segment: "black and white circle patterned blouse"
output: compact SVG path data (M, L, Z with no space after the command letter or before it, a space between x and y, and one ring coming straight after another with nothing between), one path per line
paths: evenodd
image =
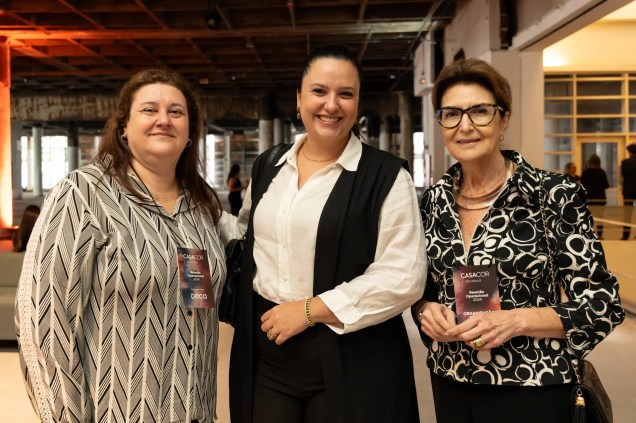
M620 304L617 280L608 269L601 244L594 234L592 217L587 207L584 188L562 175L538 170L527 163L516 151L503 151L504 156L514 161L518 168L498 198L477 227L467 253L464 248L456 205L452 193L452 178L460 169L460 163L451 167L441 180L426 191L420 204L427 243L428 269L424 299L444 304L455 311L452 267L464 265L496 264L502 309L541 307L551 306L562 320L567 339L538 338L519 336L494 349L477 351L460 342L435 342L420 332L428 351L427 364L435 374L458 381L482 384L535 386L567 383L574 380L569 352L580 358L590 351L624 320L624 312ZM540 211L540 192L544 195L545 209L548 225L552 232L551 242L557 263L556 277L563 285L568 301L553 305L550 300L551 286L547 242ZM545 179L545 192L539 189L542 174Z

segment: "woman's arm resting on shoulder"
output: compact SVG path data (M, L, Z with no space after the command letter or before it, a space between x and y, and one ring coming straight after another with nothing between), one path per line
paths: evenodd
M218 223L220 236L223 245L227 245L228 242L233 239L238 239L242 238L247 230L251 205L251 189L247 189L243 204L238 216L234 216L224 211Z

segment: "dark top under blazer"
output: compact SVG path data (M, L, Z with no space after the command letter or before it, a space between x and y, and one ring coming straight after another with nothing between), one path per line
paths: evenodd
M419 418L410 346L402 317L398 315L382 323L340 336L321 323L307 330L319 331L322 360L331 422L418 422ZM401 167L407 167L406 162L390 154L364 144L359 164L355 172L343 170L326 203L320 218L317 235L314 271L314 296L327 291L362 274L374 260L377 242L380 210L384 200L391 189ZM232 423L252 422L253 334L253 276L254 272L253 249L254 241L253 216L258 203L281 166L264 166L268 151L257 158L252 173L252 206L247 233L247 247L239 293L239 319L235 328L230 365L230 410Z
M622 191L624 199L636 200L636 156L626 159L621 162L621 174L623 179L622 184Z

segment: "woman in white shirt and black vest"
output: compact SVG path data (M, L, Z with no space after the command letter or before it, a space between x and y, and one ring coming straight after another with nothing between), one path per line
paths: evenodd
M307 131L295 144L282 148L270 165L264 164L271 151L264 152L254 164L251 183L238 219L247 230L247 244L239 295L240 316L235 328L230 367L230 406L232 422L419 422L411 353L401 313L422 295L426 264L423 233L414 186L405 161L360 142L357 118L360 84L360 69L355 57L342 46L328 46L317 49L307 58L297 96L297 112Z

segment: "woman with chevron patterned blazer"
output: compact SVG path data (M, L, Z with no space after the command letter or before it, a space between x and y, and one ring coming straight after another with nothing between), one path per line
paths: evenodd
M183 77L171 71L151 69L134 75L121 90L116 109L106 125L95 162L70 173L49 192L27 249L17 297L16 321L23 371L33 406L43 422L211 422L215 420L216 360L219 318L213 302L219 298L226 272L225 260L219 225L221 209L218 197L202 176L200 158L201 115L197 97Z

